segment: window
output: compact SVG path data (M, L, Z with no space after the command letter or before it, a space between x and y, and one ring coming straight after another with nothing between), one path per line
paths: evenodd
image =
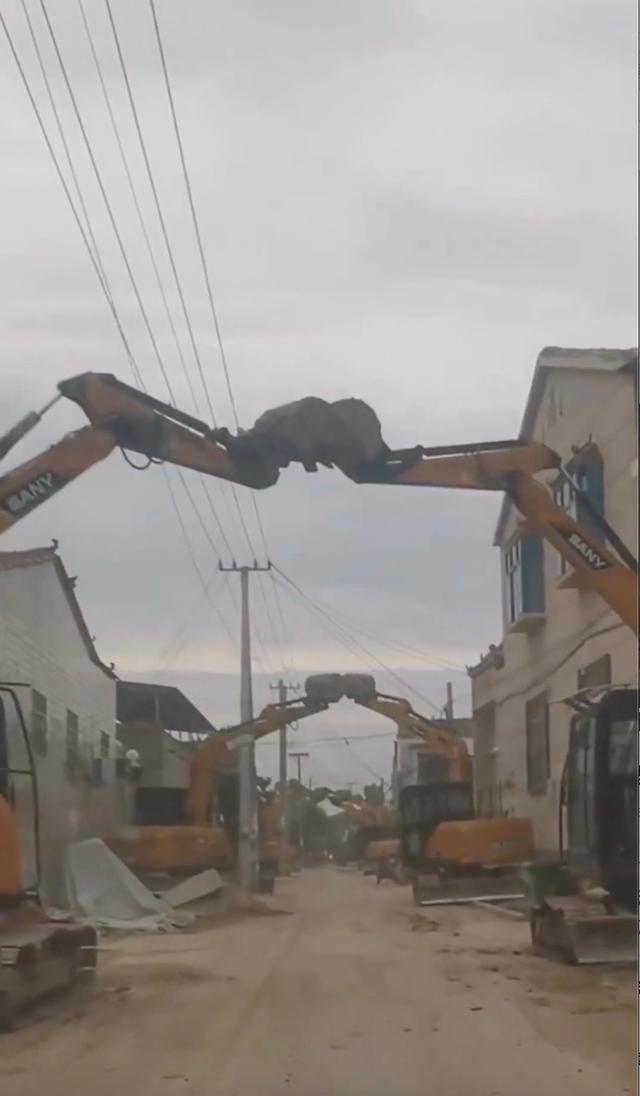
M596 516L604 517L604 472L602 458L598 447L590 443L572 457L567 466L567 471L579 489L578 495L567 479L558 479L553 489L554 501L582 527L601 542L605 540L604 531ZM564 558L559 557L559 574L563 577L571 567Z
M76 714L71 711L67 710L66 717L66 763L68 772L72 777L78 774L79 763L79 733L78 718Z
M602 458L597 446L590 444L578 454L568 465L568 470L573 476L581 492L575 500L576 520L602 542L605 538L603 528L598 521L597 516L604 517L604 472Z
M109 759L110 755L110 736L106 732L100 731L100 755L102 759Z
M553 489L553 497L556 504L576 521L576 504L575 494L571 485L568 481L562 478L555 485ZM558 574L561 578L568 573L570 566L566 558L558 553Z
M611 724L609 744L609 771L612 776L633 777L637 772L638 758L638 719L633 720L613 720Z
M545 605L544 588L543 552L541 537L535 535L525 535L514 540L504 552L505 608L507 623L511 625L518 621L524 614L543 614Z
M577 682L579 689L588 688L595 688L611 684L611 658L609 654L606 654L578 671Z
M547 693L533 699L526 704L525 710L526 732L527 784L528 792L532 795L543 794L546 790L550 772L549 724Z
M34 753L44 756L47 754L47 698L36 690L32 690L31 733L31 743Z

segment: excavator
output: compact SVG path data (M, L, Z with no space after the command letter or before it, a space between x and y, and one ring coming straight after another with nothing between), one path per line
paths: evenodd
M398 738L421 738L430 762L431 775L426 783L403 788L400 793L399 837L394 837L388 832L372 833L365 859L376 864L377 878L394 877L397 862L401 861L409 876L416 903L426 894L434 875L441 879L457 875L513 872L522 862L532 860L534 853L533 831L529 819L513 818L475 818L473 806L473 784L472 763L464 740L454 732L436 724L413 709L407 699L379 692L372 675L352 673L315 675L306 679L305 689L308 696L331 703L344 697L391 720L398 727ZM389 828L388 811L385 818L387 832ZM383 824L380 818L377 825L383 831Z
M0 684L0 1030L10 1028L18 1011L28 1003L62 986L90 979L95 972L97 959L97 934L94 927L63 918L54 919L45 912L40 901L38 887L40 876L40 819L38 805L36 768L17 686ZM27 848L33 848L35 880L28 878L21 840ZM28 790L24 798L25 811L21 827L16 823L16 811L20 809L20 789Z
M254 741L326 709L327 703L306 697L302 697L266 706L257 717L211 735L197 749L191 763L185 824L171 826L149 825L125 828L112 834L106 843L136 873L190 874L211 867L224 871L234 867L237 853L237 829L234 817L225 819L225 826L218 823L221 794L219 786L221 776L235 769L238 748L250 738ZM258 807L259 863L261 890L272 891L281 848L273 801L266 798Z
M307 472L336 467L357 484L420 486L505 492L532 530L545 537L574 570L577 580L596 592L634 633L638 633L637 562L621 540L563 468L559 455L542 443L522 440L430 447L420 445L394 450L384 442L376 413L362 400L348 399L331 403L311 396L263 413L251 429L235 435L223 428L212 429L208 424L122 382L111 375L87 372L58 383L58 394L39 411L29 413L0 438L0 460L34 428L62 396L78 404L90 423L67 435L51 447L0 477L0 535L119 447L129 464L138 467L127 454L140 454L147 464L167 462L257 490L276 484L280 470L297 461ZM535 477L551 475L569 480L572 490L603 534L597 537L554 502L546 484ZM14 845L11 812L4 809L0 826L0 857ZM590 780L586 793L590 809L598 816L602 801Z
M26 780L31 783L32 830L36 875L39 879L39 819L36 769L25 720L16 687L0 685L0 1027L8 1025L23 1006L55 990L93 975L97 962L97 933L93 927L49 916L41 902L37 886L25 886L25 867L20 838L24 836L24 817L19 825L15 814L17 781ZM188 825L129 827L112 835L106 842L134 872L193 873L214 865L222 870L233 867L236 859L235 836L216 823L216 776L234 764L234 750L249 737L257 739L325 709L327 704L303 698L269 705L256 718L206 738L192 760L188 798ZM259 825L260 839L259 859L262 888L270 891L276 874L279 850L279 838L270 818Z
M563 468L559 455L542 443L516 440L392 450L383 440L376 413L362 400L346 399L331 403L311 396L263 413L251 429L234 435L225 428L212 429L206 423L124 383L109 374L85 373L58 383L58 393L40 412L31 412L0 438L0 460L27 435L62 396L81 407L91 424L66 436L42 453L0 477L0 534L116 449L144 456L148 464L167 462L260 490L276 484L281 469L296 461L311 473L319 466L336 467L357 484L421 486L505 492L529 524L552 544L590 589L594 589L628 626L638 633L637 563L630 551ZM534 477L547 472L566 478L613 551L554 501L546 486Z

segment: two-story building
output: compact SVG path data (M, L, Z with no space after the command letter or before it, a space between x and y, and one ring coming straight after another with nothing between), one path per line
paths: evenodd
M483 814L513 814L532 818L538 851L543 854L557 849L560 784L566 752L571 712L564 699L586 686L636 683L637 649L636 638L596 593L588 589L557 552L532 529L505 496L493 542L499 548L504 629L502 639L469 672L471 678L475 744L474 771L477 810ZM541 441L560 454L564 468L633 553L637 556L637 441L638 417L637 351L546 348L538 358L520 432L522 441ZM543 478L556 501L599 537L603 533L566 480L552 472Z
M55 546L24 551L0 552L0 682L16 686L30 742L36 784L25 772L30 767L10 701L6 696L3 751L13 769L23 770L4 783L16 810L23 863L23 881L26 888L36 883L36 831L39 827L40 888L46 900L57 905L64 901L63 853L68 843L88 837L105 836L130 818L130 791L122 761L122 749L116 738L116 680L113 669L101 662L74 592L75 580L68 575Z

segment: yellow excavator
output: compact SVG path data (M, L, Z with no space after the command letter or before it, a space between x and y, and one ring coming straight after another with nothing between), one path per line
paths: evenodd
M219 823L219 777L226 771L233 770L237 764L237 748L250 738L254 741L326 709L327 703L306 697L266 705L257 717L211 735L198 747L191 762L185 825L161 825L129 826L111 835L106 843L136 873L165 873L186 875L212 867L224 871L235 867L237 852L237 829L234 819L228 819L224 826ZM258 807L259 861L261 889L272 890L280 854L280 838L273 801L268 801Z
M397 836L371 830L366 859L375 865L378 879L393 875L393 870L400 861L406 870L417 903L427 893L435 875L442 879L452 876L490 873L494 876L512 873L523 862L534 858L533 832L530 820L515 817L487 819L475 817L473 806L473 782L472 763L464 740L455 732L416 712L406 699L379 692L372 675L352 673L315 675L306 679L305 690L309 697L332 703L344 697L391 720L397 725L399 739L420 739L431 760L439 763L432 766L432 776L425 784L402 789L400 793L400 816L395 828ZM386 811L385 819L387 831L390 820ZM376 820L382 831L382 820Z
M28 414L0 438L0 460L42 420L42 416L63 396L81 407L91 424L71 433L50 448L0 477L0 535L117 448L141 455L149 463L169 462L251 488L265 488L277 483L280 470L297 461L310 473L320 465L338 468L357 484L425 486L505 492L531 526L552 544L586 586L597 593L637 635L638 621L637 564L623 543L571 480L572 489L601 528L608 546L555 503L546 486L534 477L549 472L569 478L557 454L543 444L513 441L393 450L383 442L379 420L371 408L359 399L330 403L312 396L264 413L250 430L235 436L225 429L217 429L106 374L83 373L58 384L58 395L40 411ZM0 860L14 858L16 823L5 796L0 815ZM15 891L8 903L19 908Z
M117 448L140 454L150 463L168 462L231 482L259 489L275 485L281 469L296 461L311 473L320 465L338 468L357 484L421 486L505 492L529 524L554 546L590 589L594 589L636 634L638 629L637 563L629 550L562 467L559 455L541 442L508 441L392 450L384 443L376 414L365 402L351 398L331 403L311 396L263 413L250 430L234 435L224 428L212 429L207 424L108 375L85 373L59 383L59 394L40 411L28 414L0 439L0 460L23 438L63 395L81 407L90 423L0 478L0 534ZM587 511L602 530L611 549L554 502L548 489L534 477L547 471L566 477Z

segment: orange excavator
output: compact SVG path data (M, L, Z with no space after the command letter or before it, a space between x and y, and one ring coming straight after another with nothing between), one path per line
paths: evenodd
M512 818L483 819L474 817L472 764L465 742L459 735L415 711L406 699L378 692L373 676L353 673L316 675L306 679L305 687L308 697L334 702L344 697L393 721L398 729L398 740L420 738L428 758L439 762L427 784L402 789L400 793L400 837L393 838L387 833L372 834L365 859L377 865L378 880L388 874L388 865L401 860L409 872L416 900L422 895L423 877L488 872L503 872L533 858L534 850L532 826L528 819Z
M234 770L237 764L236 750L250 738L254 741L326 709L326 703L305 697L267 705L257 717L209 736L196 751L191 764L185 824L170 826L151 825L128 827L113 834L106 843L136 873L151 873L190 874L213 866L224 871L236 865L236 835L234 824L224 826L219 823L219 779L222 773ZM261 888L271 890L276 873L280 852L280 841L273 801L267 799L258 809L259 855Z
M311 396L263 413L250 430L234 435L224 428L211 429L207 424L108 375L85 373L59 383L57 396L40 411L30 413L0 438L0 460L23 438L63 395L81 407L90 423L0 478L0 534L117 448L140 454L150 463L168 462L241 485L262 489L277 483L280 469L296 461L311 473L320 465L338 468L357 484L422 486L505 492L533 529L550 542L589 588L594 589L636 634L638 629L637 564L632 554L563 468L558 454L540 442L509 441L391 450L382 439L380 423L374 411L362 400L346 399L331 403ZM547 473L566 478L590 517L600 527L609 547L555 503L546 486L534 477Z
M342 400L330 403L312 396L264 413L251 429L236 436L224 429L217 429L106 374L83 373L58 384L58 395L39 412L31 412L0 438L0 460L36 426L61 396L70 399L83 410L90 424L70 434L40 454L0 477L0 535L114 450L140 454L149 464L167 462L252 488L265 488L277 483L280 469L296 461L311 473L320 465L338 468L357 484L423 486L506 492L530 527L548 540L573 569L579 582L594 590L637 635L638 627L637 565L631 553L562 467L559 455L542 443L512 441L392 450L383 440L379 421L373 410L360 400ZM603 535L596 536L555 503L546 485L535 478L549 474L570 480L571 488ZM15 844L15 823L10 812L3 808L0 818L0 861Z

